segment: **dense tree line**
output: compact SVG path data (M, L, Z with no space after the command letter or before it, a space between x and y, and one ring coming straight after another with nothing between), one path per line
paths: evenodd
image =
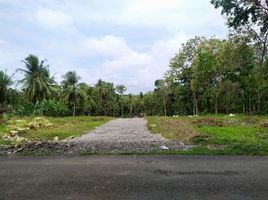
M14 81L12 79L13 76L9 76L5 71L0 71L0 91L1 89L0 104L3 107L9 107L16 115L46 115L50 116L81 115L96 115L119 116L131 116L135 114L140 114L144 113L145 104L146 99L142 92L139 95L125 94L127 88L123 85L118 85L116 86L112 83L101 80L98 80L96 84L92 86L80 81L79 75L74 71L67 72L63 77L63 81L59 84L55 81L53 76L50 75L49 67L44 60L40 61L38 57L34 55L30 55L23 60L25 66L16 71L24 73L24 79L17 81L22 86L20 90L14 89L11 87Z
M37 56L29 55L23 62L25 66L17 70L25 75L19 82L22 86L20 90L14 89L10 86L14 85L13 75L9 75L4 71L0 71L0 104L4 107L8 107L16 114L22 115L39 114L55 116L72 115L97 115L120 116L131 116L135 114L156 115L193 115L211 113L221 113L268 114L268 16L267 1L251 0L212 0L211 3L217 8L222 9L222 14L227 16L230 33L227 39L196 37L189 40L183 44L175 56L170 60L169 69L161 80L156 80L154 91L138 95L126 94L127 88L123 85L116 85L99 79L95 85L89 85L80 81L79 75L74 71L68 72L63 76L63 80L59 85L50 73L48 65L44 60L40 61Z

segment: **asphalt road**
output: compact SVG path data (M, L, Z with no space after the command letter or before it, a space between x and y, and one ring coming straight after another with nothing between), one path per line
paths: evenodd
M0 158L0 199L6 199L10 200L17 199L70 199L88 199L92 200L105 199L117 200L136 199L159 199L163 200L182 199L241 199L245 200L250 199L268 199L268 157L208 156L100 156L60 157L50 156L52 157L30 157L4 156Z

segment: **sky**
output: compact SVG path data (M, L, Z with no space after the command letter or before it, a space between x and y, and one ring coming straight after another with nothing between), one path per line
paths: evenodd
M14 73L16 69L25 67L21 61L30 54L36 55L42 60L46 59L50 67L51 74L55 74L55 78L59 83L62 79L62 75L69 71L75 70L79 75L82 81L92 85L99 79L117 84L124 84L127 88L127 93L138 93L153 90L155 80L161 78L168 69L169 61L179 50L182 43L195 36L226 38L228 31L225 20L221 15L219 10L214 9L209 0L111 0L0 0L0 70L6 70L10 74ZM16 72L14 78L19 79L24 75Z

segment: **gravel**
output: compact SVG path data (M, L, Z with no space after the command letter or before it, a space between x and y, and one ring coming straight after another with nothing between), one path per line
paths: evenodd
M152 134L147 128L147 121L143 118L132 118L130 119L119 119L113 120L99 127L90 133L86 134L79 138L68 141L72 144L79 145L83 149L93 152L147 152L151 151L160 150L160 146L165 146L172 150L178 150L190 148L189 147L177 141L171 141L166 139L158 134Z
M99 127L93 131L75 140L75 141L89 143L87 142L96 141L124 142L129 141L137 142L150 141L155 141L162 142L169 141L160 135L152 134L149 131L146 126L147 122L145 119L141 118L132 118L130 119L119 119L113 120Z
M15 146L11 147L5 147L0 148L0 154L25 153L40 153L67 154L100 153L143 153L155 151L166 151L161 149L161 147L164 146L171 150L186 150L192 147L177 141L168 140L158 134L153 134L148 130L146 125L147 121L142 118L133 118L129 119L116 119L111 121L80 137L65 141L28 143L24 145Z

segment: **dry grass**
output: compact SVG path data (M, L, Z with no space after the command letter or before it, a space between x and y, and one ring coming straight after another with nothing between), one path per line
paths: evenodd
M53 124L48 127L40 127L35 129L31 129L18 134L20 136L26 138L33 141L40 141L51 140L57 136L60 140L65 139L71 136L77 137L82 135L111 120L113 118L107 117L98 117L81 116L77 117L52 117L46 118ZM2 125L0 128L0 132L7 133L15 127L24 127L34 119L30 117L26 117L20 118L17 117L10 120L8 124ZM1 145L1 140L0 143Z
M175 140L179 140L185 142L187 142L191 140L191 138L197 137L199 134L195 129L193 122L193 119L191 119L187 117L180 117L178 121L178 118L164 117L147 117L149 124L148 122L148 127L152 132L160 134L166 138L168 139Z

